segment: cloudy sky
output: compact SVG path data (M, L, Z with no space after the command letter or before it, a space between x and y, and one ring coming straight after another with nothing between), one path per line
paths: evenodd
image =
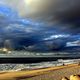
M75 45L71 45L75 47L80 47L80 45L78 44L80 40L80 4L79 6L80 0L0 0L0 46L4 45L4 44L7 40L10 44L11 42L12 47L17 48L29 50L36 51L43 51L60 50L60 49L64 50L67 46L72 47L70 45L73 43L77 44Z

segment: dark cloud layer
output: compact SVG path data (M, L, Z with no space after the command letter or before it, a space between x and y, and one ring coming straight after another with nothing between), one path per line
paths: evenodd
M65 51L63 50L70 51L72 48L72 51L80 50L80 13L79 0L59 0L24 0L23 1L19 0L13 1L15 0L2 0L4 1L0 1L0 36L0 47L4 46L4 44L7 40L10 46L11 43L11 45L14 49L18 49L19 50L23 49L31 51L42 51L40 52L47 51ZM23 6L21 5L24 4Z

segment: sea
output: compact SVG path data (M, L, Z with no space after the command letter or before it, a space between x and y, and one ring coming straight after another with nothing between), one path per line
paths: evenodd
M60 66L64 65L71 64L79 63L80 61L80 53L75 53L61 52L57 52L43 53L34 52L22 51L13 51L10 53L0 53L0 63L1 63L0 66L0 71L14 71L29 70L38 69L50 67ZM1 62L2 61L2 64Z

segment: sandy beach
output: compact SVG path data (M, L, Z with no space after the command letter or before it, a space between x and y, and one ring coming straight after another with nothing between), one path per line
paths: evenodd
M70 76L71 75L76 74L80 74L80 66L77 64L69 64L71 65L66 65L62 66L52 67L41 69L26 71L28 70L18 71L10 71L0 72L0 80L61 80L63 76L64 78L65 76L69 78Z

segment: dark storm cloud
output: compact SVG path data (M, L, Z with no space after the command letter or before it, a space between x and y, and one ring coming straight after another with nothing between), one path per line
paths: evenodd
M49 18L53 18L53 22L56 18L56 20L63 19L67 19L65 18L70 19L68 18L72 19L74 16L74 18L80 14L80 4L79 6L80 0L43 0L45 1L41 0L22 0L24 1L20 0L15 0L17 1L11 0L3 0L3 1L6 5L10 6L15 9L18 9L16 10L20 12L19 13L24 17L28 17L36 19L34 18L41 18L39 17L49 19Z
M43 0L45 1L40 0L43 2L41 3L39 3L39 2L35 0L35 1L32 2L36 4L37 4L36 7L33 3L33 7L30 6L30 9L35 11L31 11L31 13L29 15L31 18L36 19L34 18L40 19L49 23L52 23L52 26L55 27L54 25L55 23L63 26L61 27L62 26L58 26L64 30L68 30L68 32L71 31L73 33L79 33L80 29L80 3L79 5L80 1L80 0L70 0L72 1L68 0ZM25 15L27 18L28 15L26 12L27 15Z
M80 1L78 0L59 0L2 0L0 3L1 4L0 9L0 35L1 41L5 42L5 40L10 40L10 42L14 44L15 48L19 48L23 49L23 48L27 50L34 51L44 51L59 50L65 46L66 47L67 42L78 41L80 41L80 34L79 36L80 30L79 24L80 18L79 3ZM73 34L79 34L77 35L71 35ZM0 43L1 45L2 43L2 42Z
M6 0L5 2L10 6L14 8L15 10L15 5L17 10L21 16L26 18L30 18L34 20L37 20L47 22L47 24L51 24L54 28L55 27L54 24L61 25L63 26L61 27L62 26L58 26L64 30L68 30L68 32L71 31L71 33L76 33L78 32L79 34L80 26L79 28L80 24L80 3L79 5L80 1L80 0L22 0L24 1L16 0L17 1L11 0ZM56 27L58 27L57 25Z

